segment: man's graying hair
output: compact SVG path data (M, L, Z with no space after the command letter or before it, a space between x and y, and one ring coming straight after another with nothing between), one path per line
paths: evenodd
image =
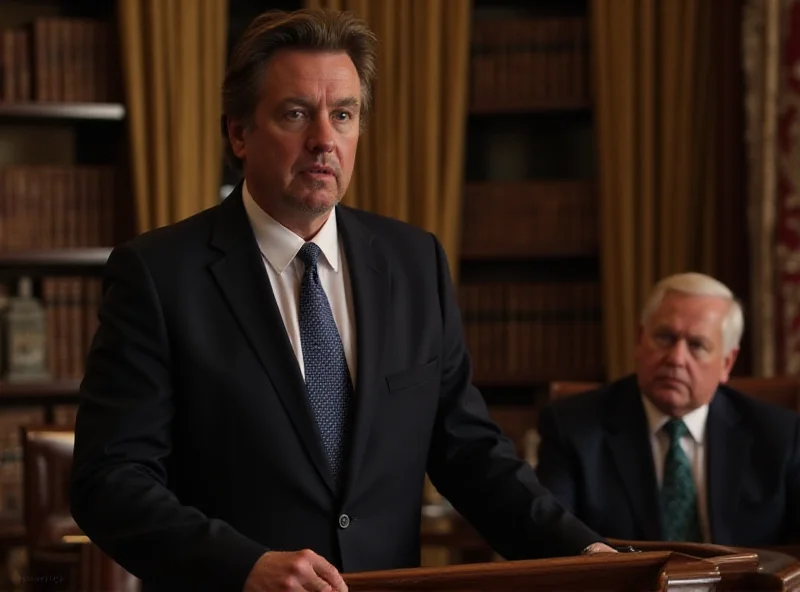
M744 317L741 304L728 287L712 277L698 273L682 273L669 276L658 282L654 288L642 312L641 321L642 325L646 325L661 303L667 292L673 291L693 296L708 296L724 298L730 301L730 306L723 319L722 326L723 348L725 355L739 347L744 328Z
M255 18L246 29L233 48L222 87L222 129L226 158L234 170L241 171L243 162L232 152L227 132L227 119L236 120L248 128L252 126L255 112L265 82L264 73L267 63L278 51L286 49L298 49L325 52L346 52L353 62L358 73L361 85L360 119L364 123L371 107L373 85L376 74L377 39L365 23L349 12L324 9L305 9L290 12L280 11L268 11Z

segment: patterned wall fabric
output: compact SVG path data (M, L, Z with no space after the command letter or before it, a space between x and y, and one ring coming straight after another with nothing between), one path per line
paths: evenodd
M800 0L746 0L743 13L743 65L745 76L746 141L748 162L748 199L749 243L751 251L751 299L748 326L753 342L753 374L765 376L800 374Z
M800 0L792 0L785 3L781 19L782 37L780 48L777 150L778 154L778 191L775 236L777 285L776 302L778 313L776 318L777 362L779 372L792 375L800 373Z

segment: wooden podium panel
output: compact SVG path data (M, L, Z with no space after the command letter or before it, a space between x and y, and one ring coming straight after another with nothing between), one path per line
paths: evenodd
M640 541L626 541L610 539L610 543L615 546L630 546L646 552L656 552L663 551L674 552L711 561L717 566L723 579L716 590L800 590L800 560L789 552L791 548L752 549L710 544ZM751 557L750 565L744 559L745 554ZM754 566L751 559L755 559Z
M752 590L767 591L800 590L800 563L795 558L773 551L757 551L710 545L690 545L663 543L633 543L636 552L520 561L499 562L344 574L350 592L440 591L445 592L512 592L557 590L565 592L690 591L739 591Z

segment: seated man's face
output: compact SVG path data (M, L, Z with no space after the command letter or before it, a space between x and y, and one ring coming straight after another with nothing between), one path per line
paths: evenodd
M661 304L640 330L636 353L637 376L640 389L661 411L674 417L681 417L690 411L710 402L719 383L727 381L738 350L724 352L722 329L723 320L730 307L730 302L723 298L710 296L696 296L670 291L664 297Z

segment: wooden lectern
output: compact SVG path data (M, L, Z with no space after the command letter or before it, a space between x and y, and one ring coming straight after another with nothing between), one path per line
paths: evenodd
M646 543L613 541L614 545L634 547L635 552L522 561L499 562L346 574L344 578L351 592L437 591L458 592L511 592L559 590L564 592L684 591L800 591L800 563L796 558L773 551L750 550L712 545L672 543Z

